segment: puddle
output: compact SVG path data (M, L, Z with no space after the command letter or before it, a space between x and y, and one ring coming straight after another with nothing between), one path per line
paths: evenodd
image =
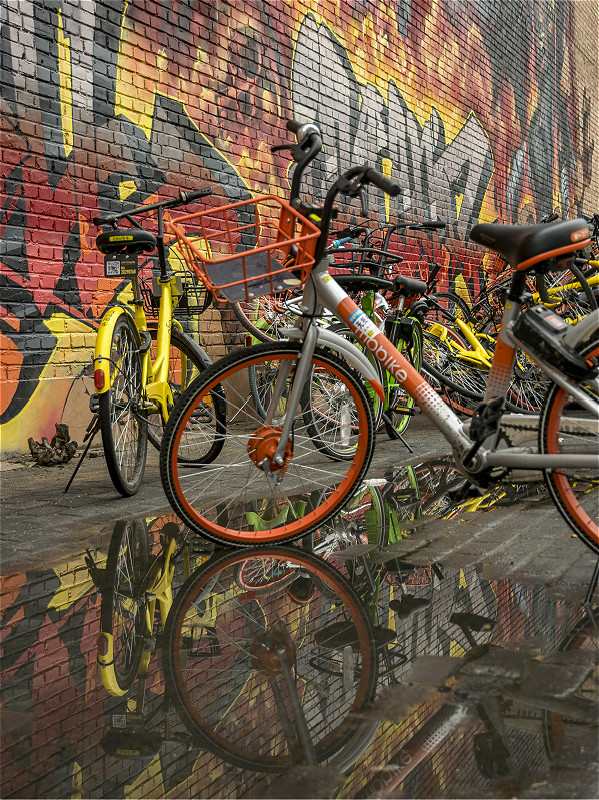
M489 521L545 503L540 484L514 484L484 494L469 491L449 463L441 460L390 471L367 482L346 509L308 542L316 557L300 547L221 552L192 536L188 550L182 546L185 531L174 516L117 521L112 546L72 556L65 564L2 577L1 671L2 679L2 797L516 797L595 797L597 777L597 629L584 606L567 600L545 582L493 575L492 565L470 555L425 560L452 527L473 530L473 541L486 538ZM172 541L174 610L163 634L158 602L155 617L156 647L143 634L145 590L168 604L168 586L158 580L155 554L167 551ZM98 636L101 630L116 632L114 640ZM565 539L574 554L583 546Z

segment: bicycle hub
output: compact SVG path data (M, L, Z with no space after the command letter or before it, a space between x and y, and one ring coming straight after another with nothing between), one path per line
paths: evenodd
M265 425L260 428L249 438L247 446L248 453L250 458L259 469L273 472L286 470L293 454L291 439L289 439L286 445L283 457L283 463L279 464L275 463L274 459L280 440L282 429L278 426L271 426Z

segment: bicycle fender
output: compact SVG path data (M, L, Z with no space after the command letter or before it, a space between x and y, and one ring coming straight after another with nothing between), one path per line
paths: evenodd
M110 351L113 333L118 319L122 314L128 314L135 326L135 322L132 314L121 306L114 306L107 311L102 317L96 338L94 354L94 382L96 386L96 393L101 394L105 393L111 388L110 381ZM101 375L95 376L99 372L103 374L103 381ZM98 388L99 381L102 385L102 388Z
M324 328L317 328L317 346L329 347L344 357L356 369L360 372L364 379L370 383L377 394L384 403L385 398L384 391L377 374L365 355L341 335ZM296 340L303 337L303 332L293 328L281 328L280 332L283 337Z

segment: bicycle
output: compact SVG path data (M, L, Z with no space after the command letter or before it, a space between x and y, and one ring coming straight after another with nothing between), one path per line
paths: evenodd
M207 557L206 551L193 552L188 536L175 521L168 521L155 532L149 530L143 519L130 517L116 522L111 539L105 568L100 570L88 550L86 561L91 576L101 594L100 626L97 661L102 682L107 692L115 697L127 695L137 678L146 674L151 656L162 633L155 626L155 613L158 608L162 630L173 602L173 586L176 569L180 586L192 571L192 562Z
M179 320L174 316L175 308L184 307L191 313L201 313L206 304L198 300L200 288L190 272L184 278L172 268L166 254L164 234L164 210L184 205L211 194L210 188L188 194L180 193L177 198L135 208L121 213L96 217L93 224L109 227L96 237L96 246L105 256L105 274L112 278L121 277L131 281L132 299L128 305L118 304L104 312L97 334L94 356L94 376L95 392L90 401L90 408L97 414L107 466L114 486L124 496L134 495L141 485L145 468L148 439L159 450L163 429L177 396L212 363L201 346L185 333ZM198 437L194 437L193 462L208 461L217 456L223 445L217 429L227 416L222 395L216 390L196 415L195 422L205 433L201 446ZM146 279L140 278L139 254L158 253L158 274ZM157 235L143 228L135 216L157 213ZM118 228L117 223L125 219L132 227ZM191 455L182 451L180 456L183 460Z
M139 672L135 708L114 716L112 726L102 744L115 755L155 754L164 740L186 741L190 747L201 747L242 768L263 771L277 771L297 763L344 763L349 751L374 728L371 722L353 717L374 697L377 675L372 634L366 615L348 582L320 558L296 548L264 548L242 552L215 553L189 577L174 599L161 642L165 691L160 705L166 720L164 735L153 730L159 707L144 718L144 676ZM312 661L331 649L336 624L342 620L350 633L344 647L336 653L338 668L326 674L314 667ZM255 588L239 584L241 570L254 575L270 573L275 563L294 577L282 587L277 577L266 592L267 584ZM171 705L185 728L171 735L167 717ZM311 592L298 595L293 585L303 580L311 584Z
M598 482L598 382L596 330L599 324L597 311L572 327L543 305L522 311L522 298L529 270L553 270L562 258L585 246L590 239L586 221L570 220L550 226L475 225L471 239L493 248L510 260L514 274L484 397L471 418L464 423L345 293L328 270L328 261L323 258L335 197L340 193L356 197L369 183L394 196L400 187L367 166L351 168L334 182L325 199L313 264L301 278L305 282L301 317L296 328L285 330L289 341L257 345L249 352L230 353L183 393L165 429L160 461L163 487L175 511L198 533L220 543L237 546L287 541L304 536L330 519L349 499L366 474L373 455L374 427L370 400L361 380L368 381L384 402L384 390L367 357L349 342L312 323L327 308L335 313L418 404L452 448L457 467L470 482L484 487L508 474L511 468L542 470L553 501L567 524L594 552L599 552L599 530L595 519ZM278 373L265 421L246 410L243 424L225 431L228 448L222 463L207 465L181 465L176 457L194 411L215 388L222 385L231 412L235 409L250 367L258 373L267 368ZM314 369L328 371L345 391L358 424L352 461L325 462L306 430L302 405L306 398L305 387ZM516 349L522 348L551 381L538 424L539 453L517 447L502 447L501 425ZM249 497L267 497L274 506L304 499L309 510L302 516L274 519L269 528L255 532L244 513ZM224 478L231 489L225 504L218 487ZM334 349L351 359L352 367L331 353ZM294 122L290 128L301 134L301 126Z

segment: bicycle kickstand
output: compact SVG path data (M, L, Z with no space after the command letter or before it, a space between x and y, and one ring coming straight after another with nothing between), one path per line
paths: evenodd
M88 442L63 492L67 493L75 477L81 466L83 461L89 450L95 436L100 429L99 414L94 414L86 430L83 442Z
M391 421L383 411L382 417L383 421L389 425L393 431L391 438L394 440L400 440L405 447L407 448L410 453L413 453L414 451L409 444L402 435L393 429Z

